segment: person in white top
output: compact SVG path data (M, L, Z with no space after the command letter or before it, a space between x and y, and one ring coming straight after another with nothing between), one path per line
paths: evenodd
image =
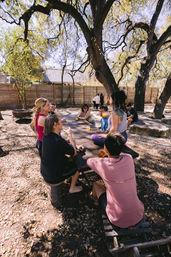
M98 93L93 99L94 108L97 109L98 109L98 108L100 104L100 97Z

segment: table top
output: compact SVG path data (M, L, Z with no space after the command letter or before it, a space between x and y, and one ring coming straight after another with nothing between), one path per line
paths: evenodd
M80 120L76 121L75 118L75 116L71 114L69 114L62 117L66 119L66 123L64 123L63 128L65 129L69 127L71 128L73 133L73 137L77 145L82 145L84 146L86 150L84 158L95 157L99 156L98 155L98 150L101 149L102 149L102 147L95 145L91 139L91 135L94 134L98 133L102 133L99 129L90 125L85 122ZM62 135L64 138L66 137L64 133L62 133Z

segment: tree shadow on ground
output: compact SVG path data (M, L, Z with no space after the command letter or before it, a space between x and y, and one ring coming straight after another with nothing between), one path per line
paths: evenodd
M91 200L88 196L89 190L85 185L83 192L75 194L66 194L68 192L69 184L65 184L63 189L63 193L65 196L62 212L63 224L56 229L49 230L44 233L40 236L34 237L34 242L31 247L29 256L44 256L43 254L45 253L49 256L67 256L82 257L91 256L106 257L110 256L105 246L104 241L103 234L101 228L100 213L98 209L93 206ZM32 232L29 228L29 224L24 225L24 230L23 237L26 239L31 236Z
M145 213L151 217L154 228L159 226L161 230L161 235L163 231L164 232L168 235L170 235L171 233L171 229L169 225L171 221L171 211L170 207L171 201L171 196L168 194L164 193L160 193L158 190L158 185L153 179L145 177L144 175L140 174L136 175L138 195L139 197L143 203L145 207Z
M151 173L152 172L157 172L164 175L169 177L170 179L170 164L171 166L170 157L170 153L166 150L162 150L160 153L160 157L158 156L154 156L149 158L149 156L148 154L144 154L143 157L138 160L135 164L136 168L136 172L139 173L143 173L141 174L147 175ZM162 158L163 156L163 160Z
M16 123L21 124L30 124L32 120L33 119L29 119L23 118L24 119L19 119L15 121Z

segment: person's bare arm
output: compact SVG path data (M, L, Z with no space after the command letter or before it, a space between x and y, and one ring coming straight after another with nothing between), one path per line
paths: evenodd
M120 119L119 121L119 116L114 113L112 113L111 116L111 128L109 132L109 133L114 132L116 132L119 124Z
M70 127L67 132L69 141L73 147L74 149L74 157L77 153L76 144L74 139L73 138L72 131Z
M45 121L45 116L40 116L38 120L38 125L44 127Z
M129 119L133 119L134 115L135 114L130 114L132 115L128 116Z
M76 118L81 119L82 119L81 114L82 116L82 112L80 112L77 116Z

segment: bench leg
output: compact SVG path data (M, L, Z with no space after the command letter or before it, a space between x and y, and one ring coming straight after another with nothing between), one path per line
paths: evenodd
M50 186L50 196L52 205L57 208L57 207L61 206L62 198L61 187L61 183L60 185L54 186Z

